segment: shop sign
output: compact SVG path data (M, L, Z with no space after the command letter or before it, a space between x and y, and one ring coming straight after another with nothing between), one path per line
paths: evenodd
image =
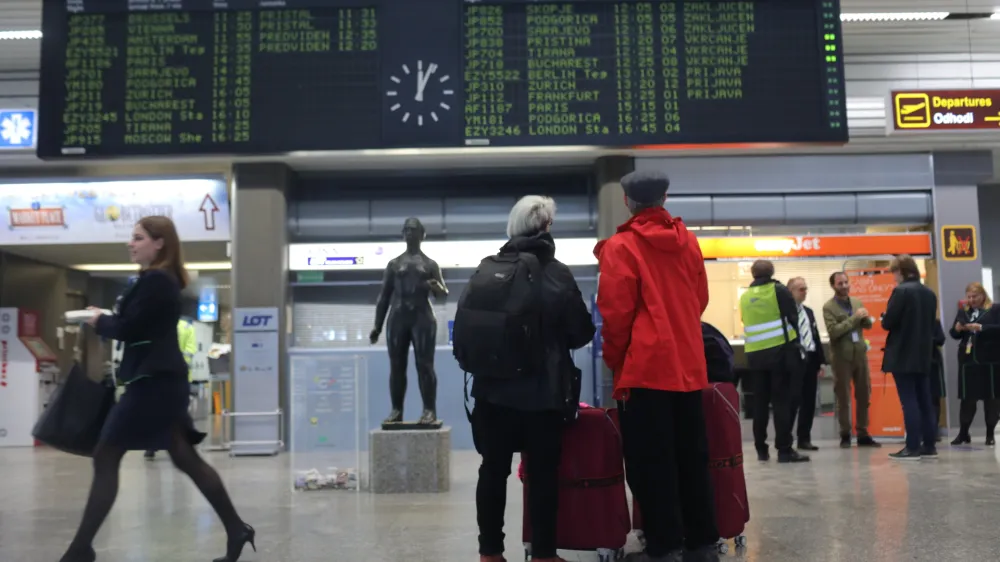
M941 230L941 238L940 242L942 250L942 257L948 261L974 261L977 257L976 230L974 226L968 225L960 226L944 226Z
M929 233L903 233L899 234L868 234L833 236L744 237L698 238L704 259L807 258L847 257L856 256L874 256L907 254L918 256L931 254L931 241Z
M161 215L172 219L182 241L226 241L230 239L230 223L227 186L222 179L168 179L45 183L0 183L0 207L5 228L0 227L0 245L125 243L129 240L135 223L146 216Z
M891 96L892 116L893 120L890 130L898 131L973 130L989 130L1000 131L1000 90L969 89L961 90L892 91Z

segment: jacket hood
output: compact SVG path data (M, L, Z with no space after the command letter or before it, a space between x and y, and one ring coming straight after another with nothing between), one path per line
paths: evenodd
M524 252L533 254L540 260L547 260L554 259L555 247L554 241L550 233L546 232L541 232L533 235L521 236L516 236L510 239L500 250L501 253L514 252Z
M648 243L656 250L662 253L676 253L685 248L692 237L680 217L674 218L664 208L655 208L641 211L634 215L617 229L617 233L631 232ZM594 254L599 258L604 245L607 240L601 240L595 247Z

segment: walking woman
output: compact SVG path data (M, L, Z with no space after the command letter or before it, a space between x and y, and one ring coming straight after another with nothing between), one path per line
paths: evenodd
M175 466L191 478L224 523L227 533L226 555L214 562L237 562L246 543L254 546L255 530L240 519L217 472L200 457L194 448L206 435L196 431L188 411L189 386L186 363L179 346L177 327L181 310L181 291L189 282L182 258L180 243L174 224L165 216L145 217L135 226L128 247L131 260L139 266L139 277L122 299L119 311L113 315L103 315L97 308L89 322L100 336L124 342L125 347L118 375L127 390L110 412L93 457L94 477L80 527L61 562L93 562L97 558L91 543L115 501L118 490L120 462L128 450L167 450Z
M992 365L980 364L984 356L976 353L976 346L987 342L980 337L983 331L992 331L1000 328L997 324L999 319L982 284L974 281L966 287L966 298L961 304L954 323L950 331L951 337L959 341L958 361L959 366L960 431L957 437L952 441L952 445L966 444L971 442L969 431L977 410L977 401L983 400L987 432L985 445L990 446L995 444L994 432L1000 416L1000 390L996 376Z

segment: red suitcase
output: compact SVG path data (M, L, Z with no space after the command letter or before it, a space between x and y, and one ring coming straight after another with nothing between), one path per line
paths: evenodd
M597 551L601 562L608 562L621 556L631 527L626 494L622 445L617 425L617 410L594 409L580 409L578 420L567 426L564 433L560 468L559 518L557 525L557 547L562 550L585 551ZM523 490L524 510L522 535L527 559L530 555L531 531L527 500L530 482L525 478Z
M745 477L743 469L743 450L739 395L734 385L727 383L714 383L702 393L709 452L709 464L715 499L715 510L718 529L722 539L733 539L737 547L746 546L747 541L743 533L750 516ZM641 534L642 523L637 504L633 504L633 527ZM728 552L728 545L720 541L720 552Z

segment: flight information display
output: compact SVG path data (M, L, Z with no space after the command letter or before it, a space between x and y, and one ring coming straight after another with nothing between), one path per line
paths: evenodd
M219 154L283 154L291 152L394 148L584 145L618 147L691 144L847 142L847 130L838 0L674 0L670 1L420 0L57 0L44 3L38 154L44 158Z

